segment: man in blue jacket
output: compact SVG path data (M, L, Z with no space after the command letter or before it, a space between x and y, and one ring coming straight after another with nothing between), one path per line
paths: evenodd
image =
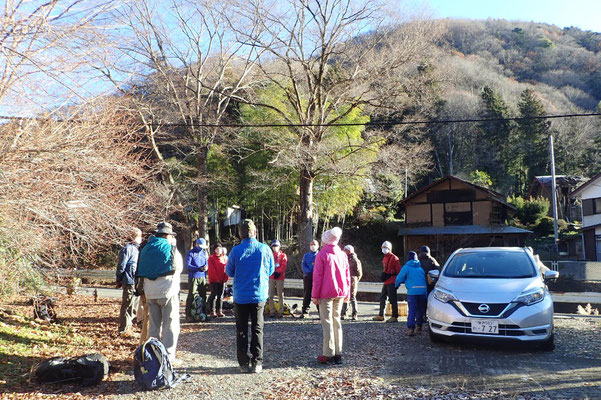
M192 322L193 320L191 312L194 296L197 293L202 299L204 304L206 303L207 285L208 255L206 249L208 248L206 240L204 238L200 238L195 241L193 248L187 253L186 260L186 265L188 273L188 295L186 301L185 315L188 322Z
M313 240L310 244L310 251L304 255L302 260L303 282L304 294L302 308L302 312L300 318L304 318L304 315L307 314L311 303L312 286L313 276L313 272L315 261L316 256L319 249L319 243L317 240Z
M403 282L407 289L408 316L407 323L407 336L414 336L417 327L417 332L421 331L425 314L427 286L426 281L425 274L418 259L417 253L410 251L408 254L407 261L396 278L395 287L397 290Z
M132 228L129 239L132 240L122 248L119 253L118 264L116 272L116 284L122 288L122 301L119 318L119 326L118 330L120 335L125 335L129 334L130 330L137 306L137 298L135 295L135 281L139 252L139 246L142 240L142 234L141 230L137 228Z
M275 267L273 253L267 245L256 241L256 228L252 220L246 219L239 224L238 231L242 240L240 244L232 248L226 267L226 274L233 278L233 286L234 308L236 320L237 356L241 372L250 372L257 373L262 371L263 353L263 336L264 318L263 314L265 303L268 298L269 277L273 274ZM250 318L251 324L251 334L250 351L252 358L248 357L248 322Z

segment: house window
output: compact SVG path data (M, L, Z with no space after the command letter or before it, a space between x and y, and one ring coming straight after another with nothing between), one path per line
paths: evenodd
M583 215L586 216L597 214L601 214L601 198L596 198L594 199L586 199L582 201L582 207Z
M601 235L596 235L596 259L597 261L601 261Z

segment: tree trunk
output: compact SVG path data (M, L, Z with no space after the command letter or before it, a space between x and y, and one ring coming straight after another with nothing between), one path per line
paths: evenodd
M198 228L199 237L205 238L207 240L209 239L208 216L208 185L207 187L208 179L207 162L208 150L209 150L207 146L203 146L199 148L198 155L198 225L197 230Z
M314 178L309 168L303 167L300 172L300 208L298 225L299 227L299 248L301 255L308 251L310 243L313 239L314 235L313 234L312 215L313 211L313 186Z

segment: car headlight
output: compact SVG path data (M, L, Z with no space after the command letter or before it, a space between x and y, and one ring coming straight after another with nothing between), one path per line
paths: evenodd
M530 305L535 304L543 300L545 296L545 291L542 287L537 289L533 290L521 294L512 301L516 303L521 303L525 305Z
M449 291L445 289L439 288L435 288L434 291L434 295L433 293L434 298L444 303L447 303L453 301L457 301L457 298Z

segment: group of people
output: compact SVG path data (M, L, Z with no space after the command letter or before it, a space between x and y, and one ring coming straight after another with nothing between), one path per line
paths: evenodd
M211 294L205 304L212 317L223 317L222 298L225 284L229 277L233 278L233 301L236 324L237 358L241 372L261 372L263 360L263 332L265 304L269 302L269 316L282 318L284 310L283 290L287 263L287 257L278 240L272 241L270 247L256 240L256 228L252 220L245 219L237 226L241 242L232 248L228 258L226 248L219 243L213 246L212 255L207 254L208 245L204 238L196 239L193 248L185 255L188 272L188 294L185 314L188 321L192 320L191 310L195 296L200 296L205 301L209 284ZM131 329L137 306L136 295L141 295L138 317L145 321L140 341L153 336L163 343L173 364L178 365L175 354L179 332L179 298L180 276L184 263L176 245L176 234L169 223L162 222L141 250L142 234L139 229L132 230L131 241L120 251L116 277L123 290L123 298L119 321L119 332L124 335ZM358 317L356 296L359 282L362 276L362 266L351 244L341 249L338 244L343 232L337 227L322 233L321 244L314 239L302 261L304 294L300 318L308 314L311 302L317 307L322 327L323 337L322 354L317 357L317 361L324 364L341 364L343 336L341 321L350 309L352 321ZM428 281L427 272L440 266L431 256L428 246L421 247L419 256L414 251L409 252L406 263L401 267L399 257L393 253L391 243L387 241L382 244L383 259L382 286L379 315L373 320L384 321L384 310L388 299L391 305L392 316L385 322L397 322L398 316L397 288L402 284L406 284L409 313L407 324L409 336L420 330L424 321L427 295L434 285Z

